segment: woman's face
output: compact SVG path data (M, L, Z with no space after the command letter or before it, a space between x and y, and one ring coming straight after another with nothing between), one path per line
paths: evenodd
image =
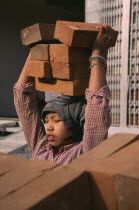
M62 146L67 145L74 142L72 139L72 133L66 128L64 123L57 113L50 113L47 115L46 116L44 120L44 125L47 136L47 138L49 142L52 146Z

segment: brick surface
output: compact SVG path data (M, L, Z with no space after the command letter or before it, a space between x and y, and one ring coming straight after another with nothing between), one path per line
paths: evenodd
M18 188L23 186L32 181L38 177L42 174L46 173L55 167L58 166L56 163L50 161L37 159L35 160L29 160L14 170L6 174L0 178L0 199L2 198L13 191L17 190Z
M133 134L117 134L104 141L98 146L79 158L73 161L69 166L71 170L78 167L79 171L85 170L89 172L92 176L92 181L91 185L92 191L92 200L94 201L92 207L94 209L117 209L117 207L117 203L123 207L118 208L122 210L127 208L123 208L124 202L125 200L127 205L132 205L132 202L128 202L129 195L131 196L133 192L138 191L138 188L135 188L134 184L131 185L127 184L127 191L124 190L124 188L122 189L120 181L125 174L125 170L127 172L125 180L129 180L131 184L133 175L137 175L139 176L138 169L134 168L132 172L133 166L138 160L139 139L139 135ZM127 195L124 197L126 192L131 192ZM135 199L135 203L138 201ZM133 183L136 180L134 179ZM122 196L121 193L119 193L122 192Z
M46 61L50 61L49 49L50 45L48 44L37 44L37 45L33 47L30 49L31 55L30 59L33 60Z
M139 166L139 161L137 160L133 162L126 166L123 171L119 173L121 174L117 174L116 179L117 198L118 202L118 209L123 210L131 209L138 210L139 206L139 201L138 197L139 193Z
M131 134L121 133L117 133L110 137L106 140L104 141L92 150L87 153L86 154L86 155L90 155L91 153L95 155L94 156L98 159L103 159L110 156L111 155L117 152L135 141L139 140L139 135L137 134Z
M7 154L0 152L0 176L4 175L2 174L6 174L6 173L11 171L17 168L23 164L26 163L27 160L22 158Z
M66 167L59 167L49 172L33 181L27 185L1 199L0 202L1 210L8 209L14 209L18 210L25 209L35 209L62 210L66 209L69 210L74 210L81 209L79 210L90 209L91 204L90 201L90 185L88 174L85 172L80 173L78 170L70 170Z
M50 47L50 59L52 62L69 63L87 63L89 62L89 58L91 55L91 50L87 48L80 48L74 47L70 47L64 44L51 44Z
M47 41L54 40L54 34L55 24L38 23L34 24L33 25L22 30L21 30L20 34L21 32L21 37L23 45L25 45L25 46L40 42L41 41Z
M96 26L101 24L91 23L82 23L78 22L62 21L58 21L57 20L54 34L54 38L69 46L78 47L92 47L92 45L98 33L98 29L96 29ZM113 40L111 44L111 47L115 46L116 40L119 32L115 31L115 36L113 36Z
M65 63L51 62L52 74L53 78L62 79L72 80L79 79L86 79L90 77L90 73L89 62L87 63L69 63L71 64Z
M41 61L31 60L27 63L26 67L27 71L26 69L26 74L29 76L43 78L52 78L52 71L50 61Z
M85 93L85 89L88 88L89 80L90 79L84 79L69 81L60 80L56 79L51 80L47 79L35 78L35 89L41 91L45 92L46 91L50 91L61 92L66 95L77 96L84 95Z
M104 209L104 207L106 207L105 209L115 209L122 210L133 209L137 210L139 205L139 201L138 197L139 191L139 164L138 155L139 145L139 141L137 141L129 145L110 157L97 164L95 164L90 172L92 174L93 180L92 186L94 190L93 196L94 202L92 207L95 209Z
M70 165L74 168L76 168L78 165L78 169L80 168L84 170L88 169L90 166L90 162L93 163L94 163L97 161L105 159L110 157L114 154L118 153L120 151L124 148L133 143L134 142L139 140L139 135L137 134L130 134L122 133L118 133L110 137L94 148L87 152L78 159L78 158L73 161ZM81 164L80 165L80 160L83 163ZM89 159L90 161L87 160Z
M139 192L139 161L138 157L139 145L139 135L135 134L116 134L103 142L98 146L79 158L77 159L67 166L65 166L51 167L51 161L49 166L44 166L40 159L37 164L33 164L31 168L26 164L21 167L21 171L18 169L4 176L8 178L5 180L6 190L11 188L7 186L7 182L15 189L15 185L20 186L8 194L0 200L1 210L6 209L47 209L52 210L56 208L61 210L68 209L66 210L75 209L101 209L124 210L131 209L138 210L139 202L138 196ZM9 182L15 178L16 185ZM2 188L0 184L0 191L2 194ZM9 174L12 175L10 180ZM22 180L23 174L24 176L24 180ZM22 186L19 184L21 180ZM50 171L48 169L50 165ZM41 176L38 176L39 172Z

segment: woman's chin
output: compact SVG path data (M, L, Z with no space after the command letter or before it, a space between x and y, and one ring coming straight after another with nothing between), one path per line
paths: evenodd
M49 141L49 144L51 144L51 146L56 146L54 147L62 146L56 142L53 141Z

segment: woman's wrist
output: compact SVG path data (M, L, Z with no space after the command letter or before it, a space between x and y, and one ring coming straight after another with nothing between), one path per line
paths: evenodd
M107 60L107 58L108 50L105 50L105 51L98 48L92 48L92 52L91 56L99 55L103 57Z

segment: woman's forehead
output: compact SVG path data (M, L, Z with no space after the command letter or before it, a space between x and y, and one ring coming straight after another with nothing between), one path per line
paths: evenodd
M56 116L60 116L56 113L50 113L46 115L45 118Z

